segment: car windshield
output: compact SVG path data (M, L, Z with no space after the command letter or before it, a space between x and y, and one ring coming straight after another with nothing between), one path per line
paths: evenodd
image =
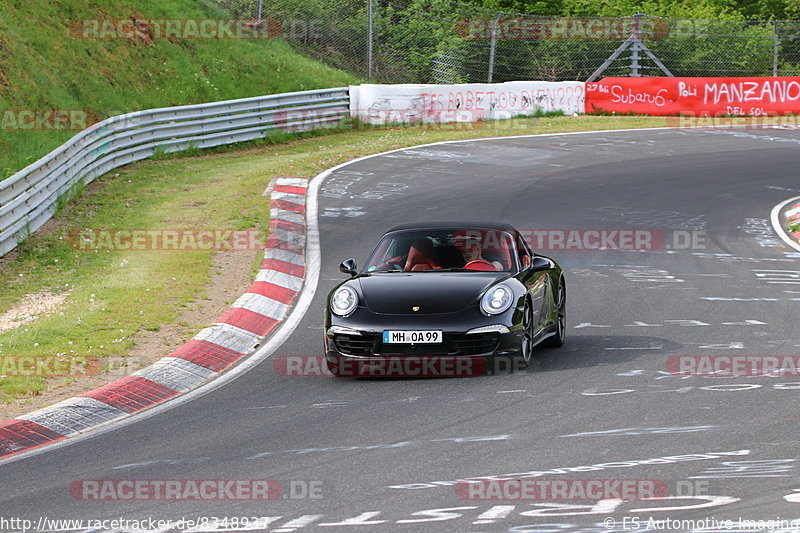
M407 272L455 270L462 271L498 271L515 272L517 268L514 240L508 232L488 229L436 229L393 232L385 236L378 244L365 267L365 272Z

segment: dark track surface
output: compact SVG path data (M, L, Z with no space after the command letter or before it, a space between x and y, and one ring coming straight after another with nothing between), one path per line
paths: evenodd
M800 519L800 505L783 498L800 488L798 433L800 379L790 377L682 378L665 375L669 355L758 354L797 354L800 344L796 315L800 300L800 281L773 271L798 271L798 256L768 229L770 210L783 199L799 195L800 133L789 131L714 132L659 130L466 142L413 149L359 162L334 173L322 187L319 206L321 277L313 305L290 339L264 363L227 385L185 405L93 438L0 466L0 517L84 519L281 516L269 524L270 531L584 531L612 516L621 531L623 517L666 519ZM505 220L522 229L644 229L705 232L705 249L653 251L550 251L565 269L569 292L567 345L560 349L541 349L529 371L471 379L409 380L360 380L277 376L271 361L281 355L322 355L322 309L327 291L341 278L337 264L349 256L363 262L377 238L389 227L408 221L476 218ZM501 502L460 500L450 485L411 489L392 486L611 463L590 472L550 472L541 479L642 479L666 481L672 494L681 487L729 499L678 499L593 506L596 502ZM82 502L70 497L69 483L82 479L257 479L322 482L322 499L284 499L273 502ZM623 463L672 456L737 451L742 455L695 457L649 464ZM401 522L432 519L415 512L460 507L449 520ZM369 525L335 524L368 512ZM628 435L570 435L634 428ZM706 504L707 508L666 510ZM692 428L654 431L645 428Z

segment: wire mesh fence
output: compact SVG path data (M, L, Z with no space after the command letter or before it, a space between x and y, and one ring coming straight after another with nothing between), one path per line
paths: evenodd
M280 38L304 53L351 72L368 81L390 83L458 83L521 80L587 80L595 76L779 76L800 75L800 21L709 20L664 18L638 14L615 18L583 18L549 17L491 10L447 0L210 0L235 18L258 21L266 19L280 23Z

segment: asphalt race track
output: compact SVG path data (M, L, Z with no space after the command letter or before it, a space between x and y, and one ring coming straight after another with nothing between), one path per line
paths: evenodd
M312 305L292 335L268 360L228 384L187 403L98 436L0 465L0 514L6 517L69 519L195 520L200 517L268 517L257 525L270 531L484 531L555 532L644 530L649 519L800 520L799 377L676 377L667 372L670 355L794 355L800 348L797 313L800 302L800 254L784 244L770 228L770 210L783 200L799 195L800 133L791 130L693 131L664 129L465 142L410 149L354 163L333 173L321 187L319 199L321 274ZM388 228L407 221L494 219L509 222L522 230L619 229L656 230L666 236L665 246L653 251L549 250L565 269L569 295L567 344L561 349L540 349L528 371L461 379L344 379L280 376L272 362L283 355L322 355L322 311L328 290L342 278L338 262L352 256L362 264L377 238ZM285 496L272 502L178 501L82 501L70 495L70 484L80 479L255 479L279 480ZM453 483L460 479L487 476L523 477L542 480L650 480L669 488L669 498L643 501L501 501L461 499Z

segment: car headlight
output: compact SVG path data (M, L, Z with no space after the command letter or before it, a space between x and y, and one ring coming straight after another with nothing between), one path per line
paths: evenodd
M488 315L496 315L504 312L510 307L513 301L513 294L510 288L502 284L490 288L484 295L481 301L481 310Z
M343 286L336 290L332 296L330 303L331 311L336 315L344 317L352 313L356 308L358 301L357 293L350 286Z

